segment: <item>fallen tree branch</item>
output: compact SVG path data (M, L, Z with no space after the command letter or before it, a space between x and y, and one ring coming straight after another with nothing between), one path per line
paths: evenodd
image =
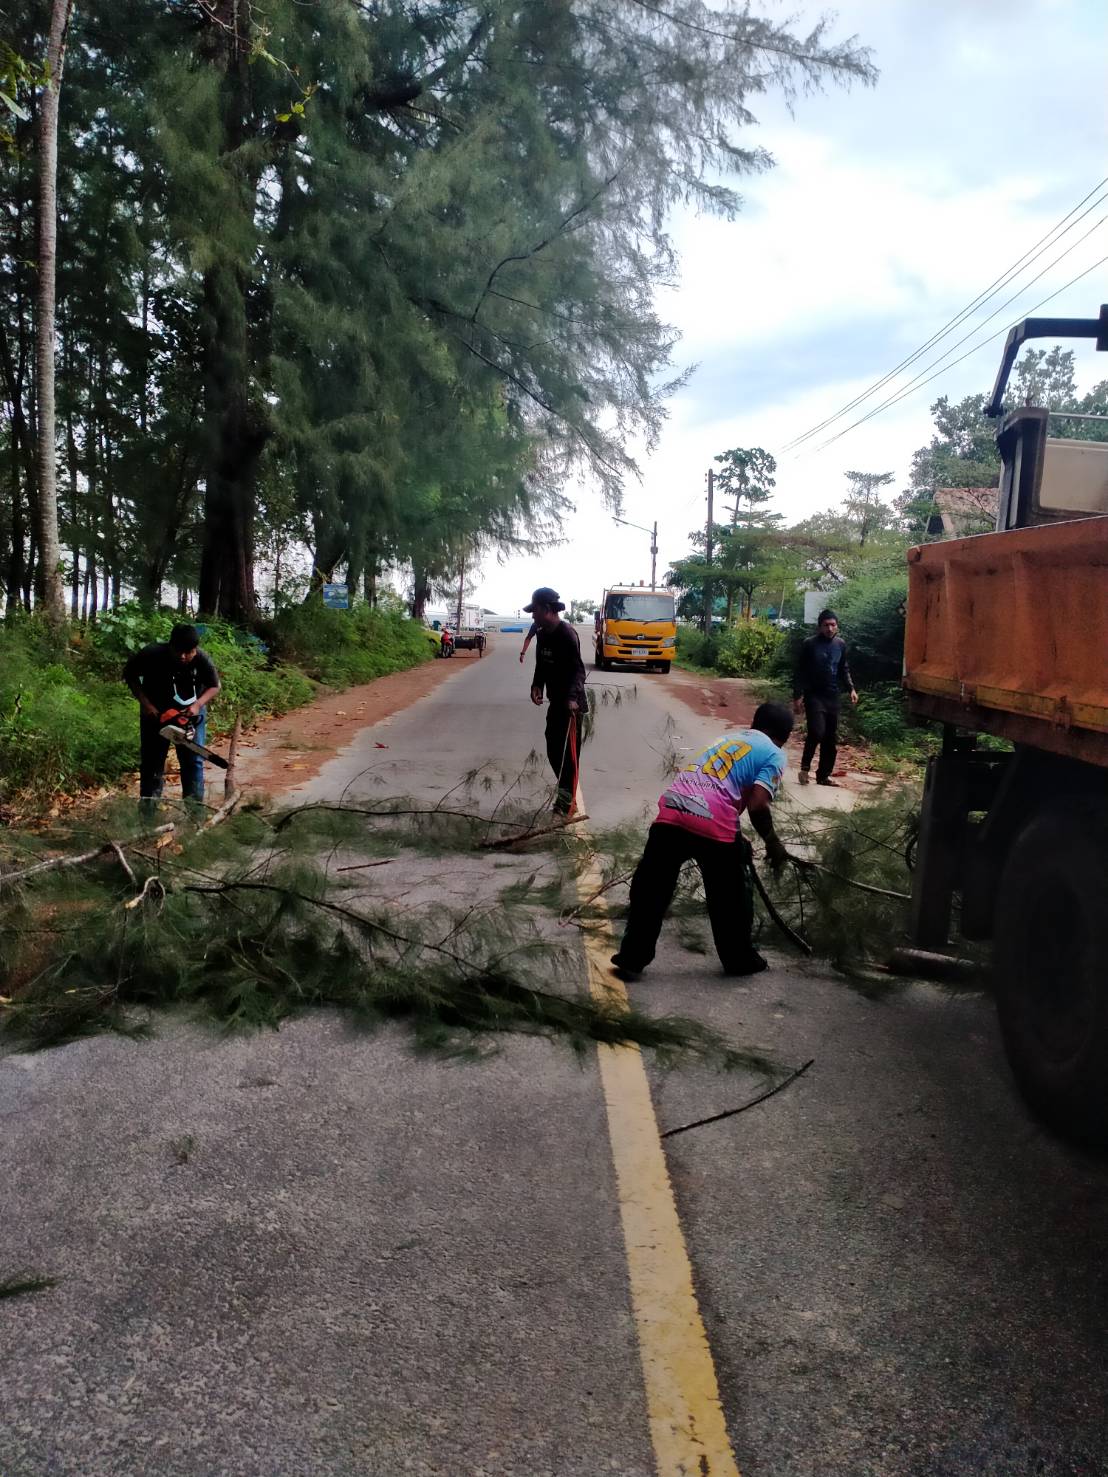
M287 812L275 822L274 831L280 831L295 819L310 812L317 811L344 814L350 814L383 819L419 816L439 816L469 820L485 825L516 825L518 821L436 807L409 808L401 809L368 808L319 802L299 807Z
M509 849L529 841L550 835L561 833L570 827L590 819L586 814L568 818L560 824L529 830L512 837L504 837L476 842L474 849Z
M241 797L241 793L233 789L229 796L215 813L200 826L200 831L205 832L211 829L229 817L238 805Z
M810 1059L779 1083L740 1106L684 1124L661 1133L658 1137L665 1139L698 1127L718 1122L745 1112L774 1096L792 1084L814 1064L814 1059Z
M140 892L135 896L123 904L124 909L129 911L138 908L148 896L157 893L163 902L167 892L166 886L156 874L151 874L146 879Z
M802 871L809 870L816 870L846 885L867 893L903 902L911 902L910 895L861 882L839 873L820 863L792 856L791 859L794 865Z
M111 840L109 845L116 855L128 879L132 886L138 886L137 879L133 870L126 858L122 848L117 841Z
M748 865L757 892L771 919L786 938L809 956L814 952L812 946L783 919L770 897L752 861L748 858Z
M52 858L15 872L0 873L0 887L38 875L47 871L81 865L94 860L113 850L119 855L123 849L138 845L155 837L161 837L176 830L176 822L169 822L128 841L118 842L110 839L103 842L93 849L77 855Z
M339 867L335 869L336 873L355 871L384 866L392 863L393 858L387 858L385 859L372 861L360 864L350 865Z
M629 881L634 876L632 871L619 876L604 884L559 920L559 926L566 926L579 917L586 908L610 890Z

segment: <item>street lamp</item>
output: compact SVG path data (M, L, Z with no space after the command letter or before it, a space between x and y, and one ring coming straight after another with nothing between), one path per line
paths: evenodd
M651 535L651 590L656 589L656 558L658 550L657 541L657 521L655 520L652 529L613 515L613 521L647 533Z

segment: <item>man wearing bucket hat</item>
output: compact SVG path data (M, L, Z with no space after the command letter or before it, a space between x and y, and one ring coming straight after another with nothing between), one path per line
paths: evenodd
M531 690L531 701L540 706L545 696L549 704L546 725L547 758L559 782L554 808L557 814L572 814L577 785L583 717L588 708L585 688L586 674L576 630L561 619L560 613L565 607L556 591L547 586L534 591L531 602L523 609L533 616L536 628L536 664Z

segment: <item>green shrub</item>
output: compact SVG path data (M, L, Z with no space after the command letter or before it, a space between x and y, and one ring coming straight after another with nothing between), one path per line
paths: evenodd
M907 571L897 574L857 579L848 583L829 600L839 617L841 630L849 650L853 674L858 684L898 682L902 673L905 617L902 610L907 597Z
M907 571L891 574L868 576L850 581L823 597L825 605L835 610L840 624L840 633L847 644L853 676L861 692L876 683L897 683L902 673L905 617L902 610L907 594ZM791 681L803 641L816 632L816 627L799 624L791 628L772 658L772 672L780 678Z
M180 616L171 611L146 609L132 602L102 615L96 626L72 631L67 644L40 621L20 617L0 628L0 798L27 791L41 797L90 785L113 783L138 766L137 704L120 679L126 658L147 643L165 640ZM312 701L318 680L336 686L360 682L428 660L433 650L421 627L396 611L376 611L363 606L344 612L309 606L287 611L260 635L218 620L197 623L202 645L220 673L221 693L209 710L209 736L225 736L239 715L246 725Z
M302 667L312 677L329 685L342 686L368 682L377 677L427 661L434 653L423 627L395 610L374 609L362 603L346 611L328 609L317 599L306 604L282 611L274 624L278 646L282 654Z
M676 655L678 662L685 666L709 669L714 669L719 649L719 638L716 634L709 635L691 626L678 626L676 649Z
M221 693L209 710L209 733L216 735L229 731L238 715L246 725L312 701L314 686L302 672L273 660L270 648L259 636L221 620L197 621L202 647L212 660L220 677ZM146 610L135 604L128 604L105 614L82 642L90 664L118 679L127 657L147 643L166 640L173 625L181 618L174 613L162 610Z
M742 621L725 632L719 639L715 666L725 676L746 676L765 675L771 668L773 659L783 639L782 631L767 621L752 619Z

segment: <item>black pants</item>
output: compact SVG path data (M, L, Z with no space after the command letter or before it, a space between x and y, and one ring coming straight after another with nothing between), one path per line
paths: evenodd
M804 699L806 722L806 732L801 763L802 770L808 770L818 745L819 761L817 769L817 779L829 778L834 768L837 756L837 732L839 717L839 705L837 699L830 699L806 693Z
M682 864L693 859L700 869L715 946L725 972L747 972L756 954L752 946L753 906L751 882L746 864L746 843L744 837L732 842L711 841L676 825L655 822L650 828L647 843L631 883L629 916L617 959L625 967L639 972L653 960L663 919L673 896Z
M161 797L164 784L164 772L170 744L160 733L161 720L140 717L140 797L151 800ZM180 771L183 798L203 801L205 790L204 761L200 756L179 745L175 745ZM205 744L205 716L196 722L196 742Z
M558 791L554 808L559 813L568 814L573 804L578 782L580 748L583 741L583 715L581 711L571 712L564 703L551 702L548 707L545 733L548 760L558 782Z

